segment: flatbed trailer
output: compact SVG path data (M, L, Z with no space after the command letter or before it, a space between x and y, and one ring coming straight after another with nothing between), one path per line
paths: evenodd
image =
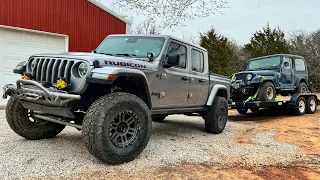
M291 96L290 100L286 101L281 100L277 101L278 100L272 101L254 101L244 102L246 101L240 102L232 102L229 104L229 108L232 109L237 109L237 111L241 114L246 114L249 108L252 112L258 112L260 108L288 108L293 110L294 114L299 116L307 113L309 114L313 114L317 111L317 107L320 103L320 101L316 94L312 93L296 93Z

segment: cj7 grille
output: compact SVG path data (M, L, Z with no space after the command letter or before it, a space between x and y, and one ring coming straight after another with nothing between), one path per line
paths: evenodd
M66 78L70 83L72 65L73 66L74 65L74 61L70 60L54 59L44 58L34 58L36 59L31 59L30 62L35 61L36 61L36 65L32 73L35 81L45 81L47 82L56 83L57 79L61 77L62 77Z

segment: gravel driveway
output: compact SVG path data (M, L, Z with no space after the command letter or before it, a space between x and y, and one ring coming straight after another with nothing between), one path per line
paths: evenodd
M280 142L275 139L275 132L271 131L257 131L250 144L244 144L236 142L234 135L241 132L245 129L254 125L257 122L248 122L244 121L238 122L229 121L225 130L222 134L216 135L205 133L203 118L178 115L167 117L164 123L153 123L153 135L145 151L140 155L138 159L124 165L112 166L103 164L88 153L82 141L81 132L73 128L67 128L59 135L54 139L34 141L26 140L14 133L7 124L5 117L5 111L0 110L0 130L1 134L0 139L0 178L19 179L29 177L57 176L62 177L78 173L95 170L124 170L138 173L144 169L157 169L164 166L185 163L202 163L219 164L240 162L247 164L286 164L304 158L298 155L299 147L295 145Z

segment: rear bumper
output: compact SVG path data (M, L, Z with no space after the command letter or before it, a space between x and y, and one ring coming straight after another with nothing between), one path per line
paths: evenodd
M67 117L74 118L73 114L67 107L68 103L75 100L78 100L82 97L79 95L69 94L65 91L61 91L53 88L46 88L41 84L35 81L31 80L23 80L21 79L16 81L16 86L9 84L3 87L4 92L3 97L5 99L9 96L13 97L20 100L22 105L26 108L29 109L62 116Z

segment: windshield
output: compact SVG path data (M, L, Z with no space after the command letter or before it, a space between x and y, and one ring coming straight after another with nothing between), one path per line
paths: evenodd
M281 61L280 56L276 56L278 57L270 57L261 59L253 60L252 60L249 62L247 70L262 69L270 69L276 67L278 67L279 66Z
M110 36L105 39L99 46L96 50L96 54L97 53L112 55L124 55L134 57L147 57L147 53L153 53L153 56L156 57L160 54L161 51L165 41L165 38L161 37L152 37L132 36Z

